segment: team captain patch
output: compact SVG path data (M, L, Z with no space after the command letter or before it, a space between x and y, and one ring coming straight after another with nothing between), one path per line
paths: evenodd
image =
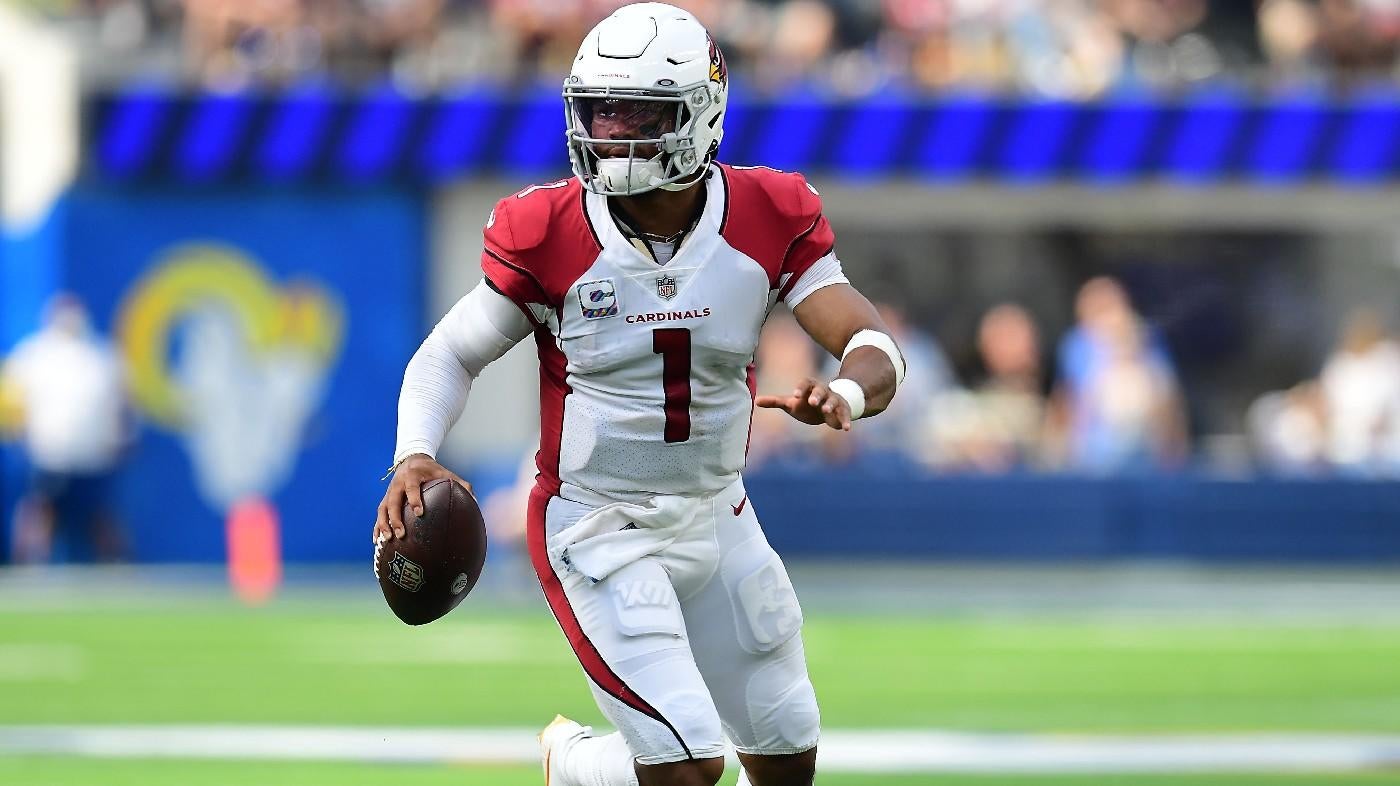
M583 283L578 286L579 303L583 318L588 320L599 319L616 316L619 312L615 288L611 278Z

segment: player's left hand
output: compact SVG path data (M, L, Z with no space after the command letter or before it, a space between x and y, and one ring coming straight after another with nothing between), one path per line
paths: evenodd
M811 425L826 425L836 430L847 431L851 429L851 410L845 398L829 389L827 385L809 377L800 383L789 397L765 395L755 398L755 406L783 410L796 420Z

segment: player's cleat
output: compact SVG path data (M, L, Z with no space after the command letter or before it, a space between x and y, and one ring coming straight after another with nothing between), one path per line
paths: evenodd
M537 736L541 747L545 786L571 786L562 773L562 761L567 748L590 733L592 728L583 726L561 715L557 715Z

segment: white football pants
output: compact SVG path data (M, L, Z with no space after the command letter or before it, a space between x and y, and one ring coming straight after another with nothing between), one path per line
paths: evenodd
M627 564L596 583L549 560L545 543L596 507L556 497L537 487L531 496L528 515L531 558L550 605L584 669L600 710L622 734L640 765L722 756L726 734L738 751L762 756L806 752L817 744L820 717L814 691L808 678L801 635L802 613L782 562L766 540L740 480L725 489L701 500L701 515L662 551Z

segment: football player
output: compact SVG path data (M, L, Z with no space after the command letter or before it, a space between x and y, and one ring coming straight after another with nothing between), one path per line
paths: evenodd
M624 6L586 36L563 87L573 178L527 188L498 202L484 229L483 281L444 316L407 366L401 394L394 477L379 509L374 538L402 537L404 500L420 512L422 483L452 474L433 459L482 369L528 335L535 338L540 362L542 434L528 516L528 549L549 606L580 661L598 705L615 732L601 736L561 716L540 734L549 786L712 786L721 778L727 736L752 786L805 786L814 780L819 716L799 634L803 616L784 565L765 539L741 478L754 406L780 409L803 423L843 430L887 407L905 371L903 358L871 304L844 278L819 194L800 174L717 163L728 96L728 73L717 45L691 13L659 2ZM789 395L753 396L753 354L764 321L779 299L789 306L803 329L841 361L838 378L797 380Z

